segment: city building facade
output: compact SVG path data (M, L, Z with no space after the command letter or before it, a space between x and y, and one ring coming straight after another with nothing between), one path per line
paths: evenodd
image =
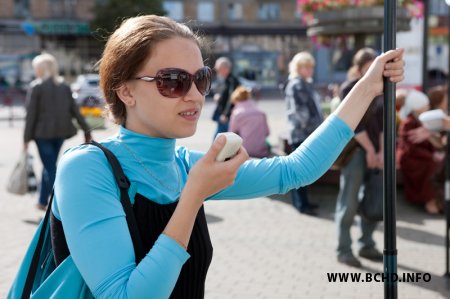
M296 0L269 1L265 0L243 0L239 1L221 0L197 0L193 1L172 0L162 2L167 15L176 20L187 22L194 28L206 36L209 52L205 54L212 63L220 55L229 56L233 62L235 75L250 80L257 81L264 88L275 89L285 80L287 73L287 64L292 56L301 50L312 50L311 44L306 36L306 27L302 24L298 10Z
M86 70L99 55L99 44L92 36L88 21L93 18L91 10L94 1L86 0L0 0L0 74L10 79L20 79L26 82L30 80L33 76L31 69L30 60L42 51L46 51L54 55L58 60L62 74L70 77Z
M286 75L286 64L295 53L302 50L312 50L306 34L306 28L302 25L295 0L268 1L262 0L242 0L238 1L222 0L169 0L162 3L168 16L178 21L185 22L205 36L209 51L204 53L208 64L213 64L216 57L223 55L229 56L235 64L234 72L239 76L259 82L263 87L276 88ZM0 0L0 72L9 76L21 75L26 80L30 78L29 68L21 71L23 63L29 64L29 59L43 50L51 53L57 57L63 74L69 76L88 71L101 53L101 45L93 34L96 28L89 28L89 21L93 18L92 7L95 1L87 0Z

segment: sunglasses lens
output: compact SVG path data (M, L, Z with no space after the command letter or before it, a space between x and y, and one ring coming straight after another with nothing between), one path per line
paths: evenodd
M176 98L185 96L189 91L191 87L193 80L198 90L202 95L206 95L209 93L211 85L211 69L207 67L204 67L199 70L193 75L181 69L164 69L159 71L156 76L156 82L157 88L161 95L170 98Z
M181 97L185 95L189 90L191 86L192 82L189 74L181 70L165 70L160 72L158 76L160 78L156 82L158 90L159 90L160 94L166 97L173 98Z
M198 90L202 95L206 95L209 93L211 85L211 71L209 68L205 67L195 73L194 81L196 86Z

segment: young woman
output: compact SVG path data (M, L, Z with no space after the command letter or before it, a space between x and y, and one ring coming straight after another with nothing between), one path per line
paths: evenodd
M103 153L93 145L81 145L66 152L59 164L55 187L55 200L52 208L53 216L62 224L70 253L79 271L96 298L203 298L206 274L212 257L212 249L202 204L205 200L253 198L286 191L312 182L325 172L351 137L356 126L373 98L382 92L383 76L388 76L392 82L399 82L403 77L402 50L397 50L381 55L332 116L300 147L289 156L259 160L249 160L244 148L233 158L225 162L218 162L214 159L224 145L224 138L219 138L206 154L175 146L176 139L193 135L210 85L210 69L204 66L199 40L187 27L164 17L150 15L128 19L109 37L100 64L101 86L113 118L120 126L119 132L101 143L116 155L131 183L130 194L134 202L134 209L147 255L136 265L132 243L112 171ZM55 248L56 256L62 250Z

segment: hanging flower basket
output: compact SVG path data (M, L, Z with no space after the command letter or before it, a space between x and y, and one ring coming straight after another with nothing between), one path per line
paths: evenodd
M363 34L382 33L384 24L384 6L373 6L371 7L349 7L345 9L337 10L333 10L315 11L313 19L308 22L307 36L333 36L349 34ZM406 31L410 30L410 25L411 16L407 9L401 7L397 9L397 31Z

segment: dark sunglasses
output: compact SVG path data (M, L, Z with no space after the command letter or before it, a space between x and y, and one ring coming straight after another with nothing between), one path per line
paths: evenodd
M193 75L185 70L176 68L167 68L159 70L154 77L150 76L145 76L134 78L139 80L143 80L147 82L151 82L156 81L156 85L159 92L162 96L170 98L176 98L185 96L189 91L192 85L192 82L194 82L199 92L204 96L209 93L211 85L211 76L212 72L209 67L206 66L196 71Z

